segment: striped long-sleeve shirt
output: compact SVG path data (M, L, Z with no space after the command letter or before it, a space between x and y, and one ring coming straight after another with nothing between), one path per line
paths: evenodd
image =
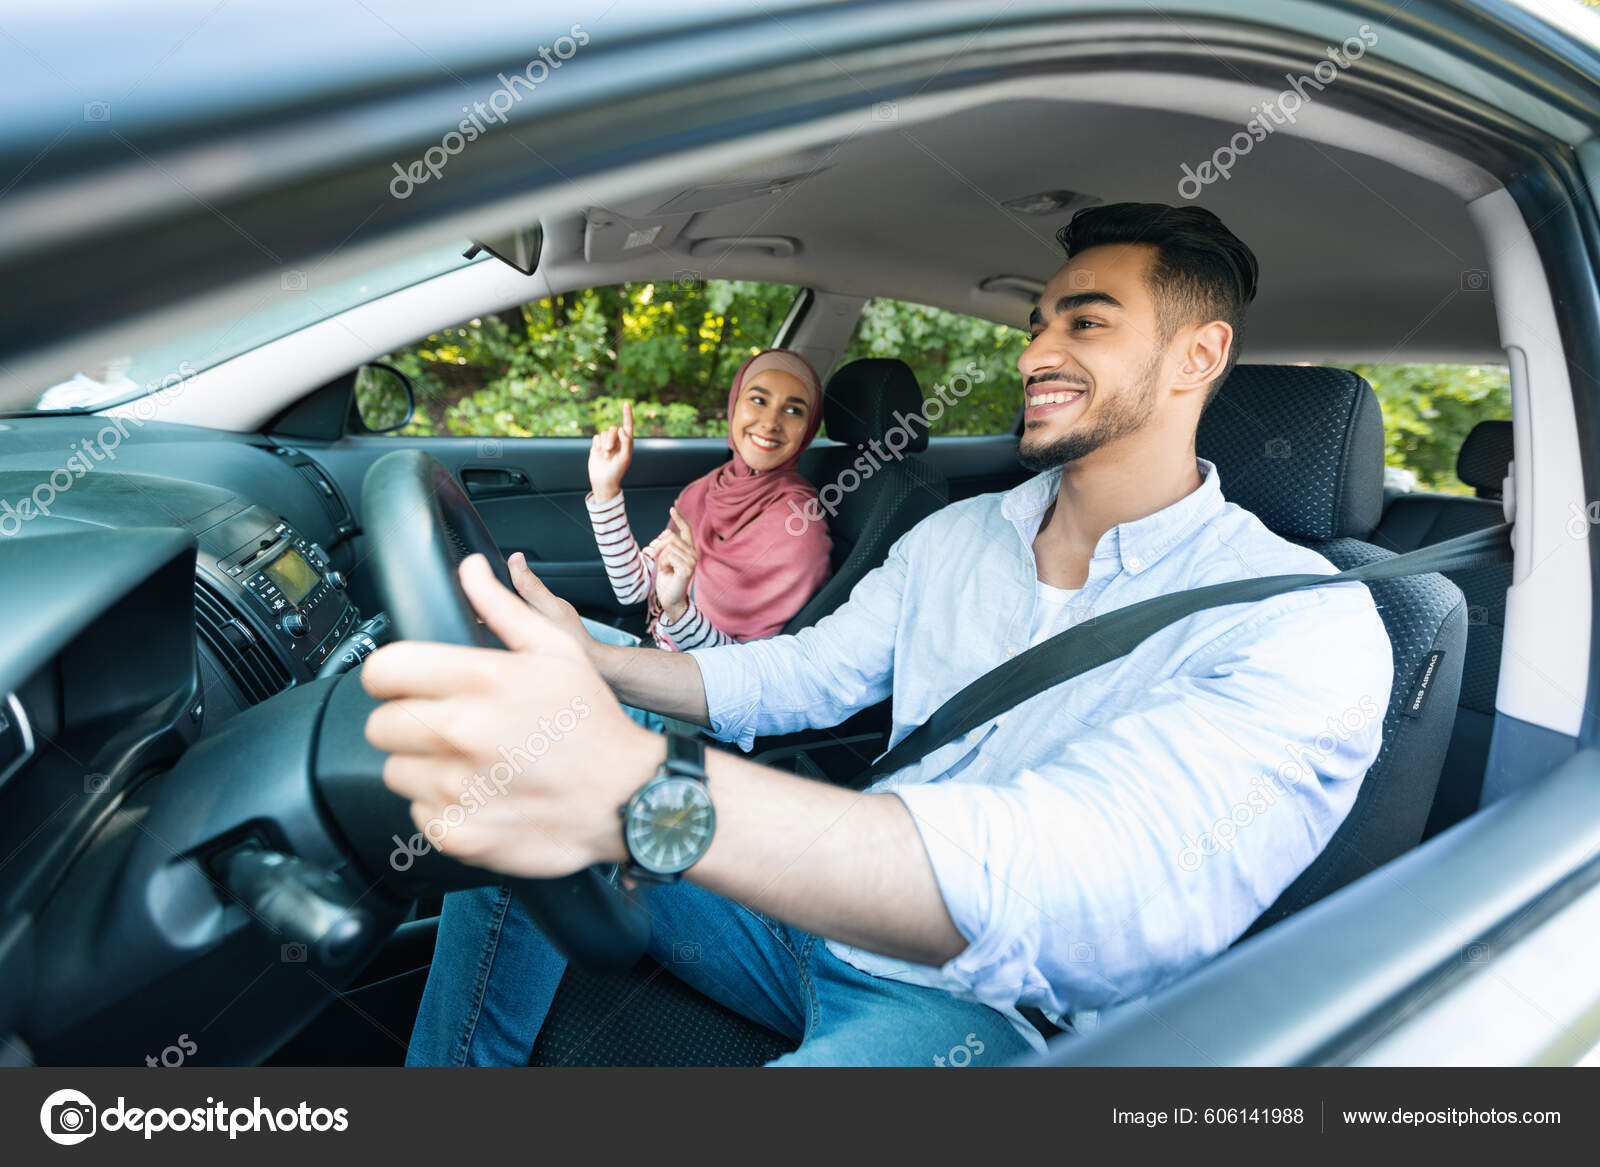
M596 541L612 588L619 602L629 604L646 601L654 587L656 568L655 559L641 550L629 527L623 494L604 503L597 503L591 493L586 500ZM668 622L663 616L651 631L660 647L681 651L735 643L734 638L713 624L695 605L692 584L684 613L676 622Z

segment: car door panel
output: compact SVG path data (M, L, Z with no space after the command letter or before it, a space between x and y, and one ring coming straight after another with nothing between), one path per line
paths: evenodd
M949 497L952 502L977 495L1008 490L1032 476L1017 460L1017 436L1010 434L933 437L923 457L943 473L949 483Z
M503 553L523 552L551 589L587 614L613 623L630 611L613 597L593 536L587 512L589 440L582 438L542 437L537 438L395 437L349 436L319 449L297 442L322 464L350 500L360 521L360 487L369 466L383 455L400 448L418 448L438 460L461 481ZM654 538L666 526L669 508L685 485L725 461L729 451L724 438L639 438L625 485L630 526L641 545Z

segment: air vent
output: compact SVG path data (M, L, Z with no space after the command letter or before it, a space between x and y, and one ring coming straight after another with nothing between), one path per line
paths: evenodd
M249 702L253 705L290 687L291 675L243 617L234 611L226 598L213 584L196 577L196 621L199 635Z
M271 448L273 454L288 461L311 486L340 537L354 534L356 528L348 508L338 490L331 480L315 461L296 448L278 445Z
M329 517L337 529L343 531L352 519L332 482L315 463L307 461L297 464L296 469L312 486Z

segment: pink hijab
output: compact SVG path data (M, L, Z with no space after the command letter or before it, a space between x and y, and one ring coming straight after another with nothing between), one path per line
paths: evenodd
M735 375L729 397L731 460L685 487L675 504L691 527L700 556L692 582L694 603L710 622L741 642L776 635L829 576L831 542L817 508L807 506L817 500L817 492L794 468L799 456L815 437L822 420L820 379L806 360L788 349L767 349L746 360ZM772 370L790 373L806 386L810 402L806 431L797 454L771 470L757 473L740 456L732 432L732 419L741 393L750 379ZM649 621L654 632L660 608L652 591ZM797 532L793 514L818 515L817 521L801 521Z

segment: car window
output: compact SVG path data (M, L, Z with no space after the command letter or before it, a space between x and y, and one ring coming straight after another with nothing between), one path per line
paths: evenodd
M878 296L865 304L850 342L839 364L867 357L895 358L904 361L917 377L928 406L926 411L931 435L970 435L1011 433L1021 404L1021 383L1017 363L1029 339L1022 329L950 311Z
M1506 366L1445 364L1356 364L1332 366L1351 369L1370 383L1378 396L1384 420L1386 456L1385 485L1396 489L1472 494L1474 490L1456 478L1456 458L1468 433L1479 421L1511 419L1510 375Z
M410 377L418 397L415 419L394 434L427 436L584 437L620 421L622 401L634 400L636 432L642 436L707 436L727 434L727 391L742 361L771 344L800 289L787 285L686 277L575 290L460 323L383 358Z

